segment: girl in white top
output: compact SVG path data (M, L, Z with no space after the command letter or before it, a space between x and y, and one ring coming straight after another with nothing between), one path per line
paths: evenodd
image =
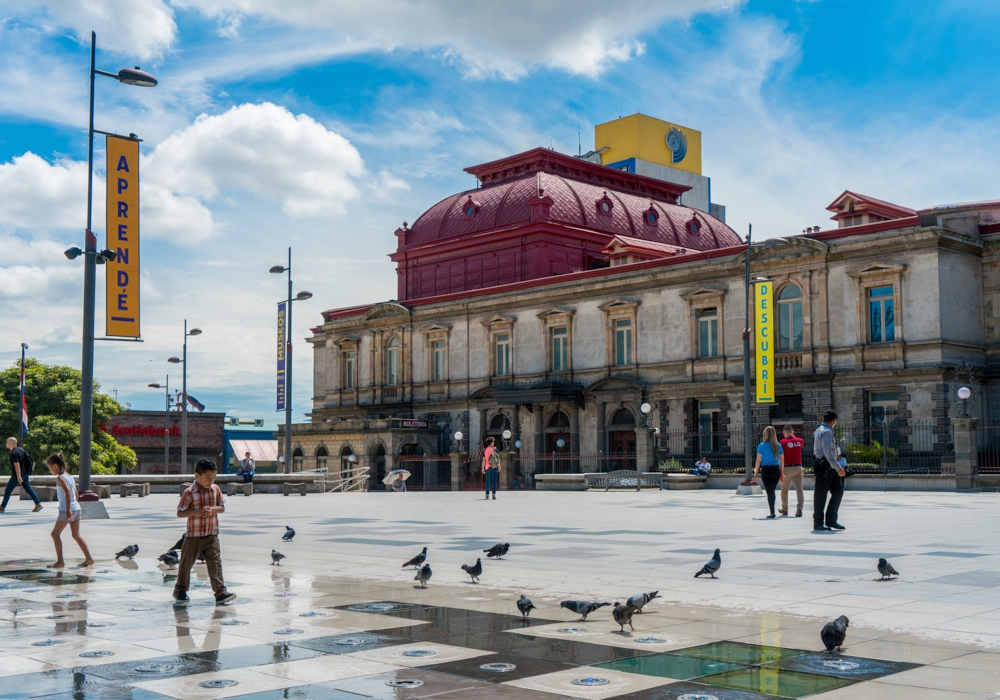
M57 562L48 565L48 568L61 568L65 567L61 537L62 532L68 524L71 529L72 536L83 552L85 559L79 566L84 567L93 565L94 561L87 545L80 534L81 508L77 498L77 489L72 476L66 470L65 459L61 453L56 453L46 458L46 465L49 469L51 474L57 478L57 494L59 509L57 520L51 533L55 547Z

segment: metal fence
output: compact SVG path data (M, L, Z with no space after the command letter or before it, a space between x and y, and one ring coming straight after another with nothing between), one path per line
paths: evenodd
M603 473L620 470L637 470L636 453L607 453L600 451L596 453L574 453L553 451L546 453L521 453L514 458L516 474L521 475L527 473L549 474L572 473Z
M857 473L892 475L921 474L937 475L954 473L954 458L951 426L917 422L901 425L897 422L859 423L844 422L837 425L835 432L837 443L848 463ZM744 430L740 427L725 431L669 430L658 435L656 456L660 471L688 472L701 455L707 458L714 474L744 474ZM806 423L796 426L795 434L804 439L803 465L805 473L812 473L814 463L812 434L818 424ZM764 425L754 426L753 445L761 443ZM996 428L997 455L1000 459L1000 426ZM781 425L777 428L781 439Z
M977 428L978 474L1000 474L1000 424L981 424Z
M446 455L405 455L394 458L394 469L405 469L412 474L406 481L407 490L418 491L439 491L451 489L451 458Z

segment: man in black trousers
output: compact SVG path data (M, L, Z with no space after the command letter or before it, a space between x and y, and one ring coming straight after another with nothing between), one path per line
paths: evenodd
M843 497L845 471L838 462L836 441L833 428L837 425L837 414L829 409L823 416L823 422L814 433L814 471L815 479L814 494L813 531L844 530L844 526L838 523L839 508ZM830 499L827 505L827 498L829 493Z

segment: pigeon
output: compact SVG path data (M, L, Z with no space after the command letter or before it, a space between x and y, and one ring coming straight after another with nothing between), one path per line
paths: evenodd
M173 549L158 557L158 560L164 564L170 569L175 568L179 562L179 557L177 551Z
M286 531L282 537L282 541L288 542L292 541L296 533L294 529L290 527L286 526Z
M427 547L424 547L421 553L417 555L402 565L402 568L412 566L418 570L425 561L427 557Z
M650 593L641 593L633 595L627 600L627 604L636 608L635 612L641 614L643 607L652 600L658 597L658 591L654 591Z
M272 549L271 555L272 561L272 565L280 565L280 560L287 557L276 550Z
M899 576L899 572L895 570L893 566L884 558L879 558L877 568L883 579L890 578L894 575Z
M430 565L425 563L422 567L420 567L414 580L420 582L422 587L426 587L426 582L429 581L432 575L432 571Z
M510 547L509 543L505 543L503 544L497 544L489 549L482 551L490 558L496 557L497 559L501 559L508 552Z
M589 614L602 607L611 605L606 602L603 603L579 601L565 600L560 602L560 607L566 608L582 616L578 622L584 622Z
M135 544L126 547L115 555L116 560L124 557L131 560L138 554L139 550L139 545Z
M711 578L716 578L714 574L721 568L721 557L720 550L716 548L712 559L708 562L705 565L699 572L695 574L696 578L706 574L710 574Z
M522 614L523 620L527 620L531 610L535 608L531 600L527 598L523 593L520 598L516 603L518 609Z
M187 535L185 533L173 546L171 549L179 551L183 550L183 544ZM197 558L200 563L205 563L205 557L204 552L199 553Z
M481 558L477 558L476 564L471 566L469 565L463 564L461 568L469 574L473 583L476 583L483 570Z
M613 609L613 617L616 623L620 625L622 634L624 631L624 624L629 624L632 631L636 631L631 622L633 614L638 611L637 607L630 603L623 606L620 602L616 602Z
M849 621L846 616L841 616L835 620L824 625L821 632L821 638L825 646L827 651L832 653L835 649L840 650L845 640Z

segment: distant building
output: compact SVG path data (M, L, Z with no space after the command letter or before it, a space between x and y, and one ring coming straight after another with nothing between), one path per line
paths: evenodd
M137 473L152 474L175 473L192 473L198 460L205 458L221 464L225 447L224 430L225 413L189 412L187 419L187 468L181 469L181 413L174 411L169 413L169 467L164 466L164 451L167 438L167 418L164 411L128 410L108 421L101 429L114 436L119 443L129 446L136 452L138 463Z
M224 425L225 448L222 463L228 473L238 470L246 452L250 452L255 464L255 470L264 473L273 473L284 469L279 469L277 441L275 435L278 425L276 421L266 421L262 419L244 419L227 416ZM300 461L296 469L301 470L302 466Z

